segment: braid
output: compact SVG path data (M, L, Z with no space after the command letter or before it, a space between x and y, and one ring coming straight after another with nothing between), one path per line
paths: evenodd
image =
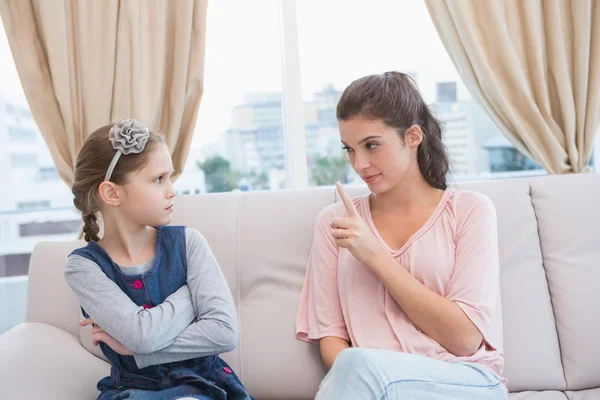
M89 242L92 240L96 242L100 240L98 234L100 230L99 227L96 214L93 212L88 212L82 216L84 223L83 230L85 242Z
M420 121L420 125L423 132L423 139L418 148L418 163L421 173L427 182L433 187L444 190L447 188L446 176L449 169L449 162L446 148L442 141L442 132L440 123L432 114L427 105L423 105Z

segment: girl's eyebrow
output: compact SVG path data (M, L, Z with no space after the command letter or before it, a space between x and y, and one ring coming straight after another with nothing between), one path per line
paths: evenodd
M153 176L162 176L168 174L172 174L174 173L174 169L172 169L168 171L164 171L153 174Z

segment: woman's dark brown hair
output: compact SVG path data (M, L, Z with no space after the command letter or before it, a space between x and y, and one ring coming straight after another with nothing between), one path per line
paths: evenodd
M99 186L103 182L110 164L116 152L109 139L109 133L114 124L109 124L94 131L85 141L78 155L75 169L74 182L72 189L74 206L82 213L84 238L86 242L99 240L98 234L100 230L97 219L97 215L100 210L98 195ZM126 184L129 174L142 168L147 163L150 152L157 143L166 143L164 136L158 133L151 132L143 152L137 154L121 155L110 178L110 182L120 185Z
M377 75L365 76L351 83L344 91L337 105L337 119L342 122L356 117L368 120L380 120L390 127L395 129L403 139L407 129L414 125L419 125L423 133L423 139L417 150L417 158L420 171L427 182L433 187L441 189L447 189L446 175L449 169L449 161L446 148L442 141L442 135L441 124L434 116L422 97L415 83L410 76L399 72L392 71Z

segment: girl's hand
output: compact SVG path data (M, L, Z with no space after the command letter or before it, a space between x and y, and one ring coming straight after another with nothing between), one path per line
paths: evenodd
M90 318L88 318L80 322L80 326L84 327L88 325L93 325L92 332L92 344L97 347L100 341L104 343L117 353L124 356L133 356L133 352L127 348L114 338L106 332Z
M344 218L337 217L333 219L330 225L332 229L332 234L337 245L340 247L348 249L353 256L361 263L371 268L373 264L385 251L367 224L360 216L351 198L345 192L340 182L336 182L336 186L345 206L348 217Z
M104 343L117 353L124 356L132 356L134 353L119 342L106 332L97 324L92 328L92 341L94 345L98 345L98 342L102 342Z
M89 317L80 322L80 326L83 327L90 325L95 326L95 321L90 317ZM98 342L92 339L92 344L95 346L99 345L98 344Z
M96 324L95 323L94 320L90 317L89 317L84 320L80 322L80 326L83 327L84 327L91 324L92 325Z

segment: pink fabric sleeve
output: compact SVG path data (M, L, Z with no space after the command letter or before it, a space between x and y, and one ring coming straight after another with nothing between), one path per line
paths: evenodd
M296 321L296 338L312 343L318 343L321 338L328 336L340 337L349 341L349 337L342 312L338 288L338 254L339 250L331 234L331 229L329 225L333 217L330 207L318 214L314 229L313 242L309 258Z
M498 336L498 324L492 324L492 318L502 318L497 314L500 289L497 219L495 208L491 200L483 195L472 193L464 193L470 197L459 200L466 200L457 205L457 225L454 272L446 291L446 297L456 303L466 314L481 332L486 343L494 349L500 350L502 340Z

